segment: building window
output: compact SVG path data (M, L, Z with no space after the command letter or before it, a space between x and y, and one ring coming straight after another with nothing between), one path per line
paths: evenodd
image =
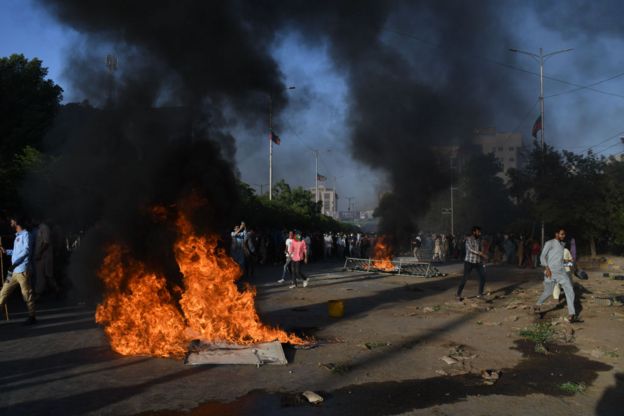
M509 162L514 162L515 160L512 156L510 159L509 157Z
M503 151L503 147L498 147L498 151L502 152Z
M509 147L509 151L514 151L515 149L515 147L511 146L513 147Z

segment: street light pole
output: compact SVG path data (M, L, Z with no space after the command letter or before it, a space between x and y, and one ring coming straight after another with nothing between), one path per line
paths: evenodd
M453 192L455 188L453 186L453 159L451 155L450 162L450 194L451 216L451 235L454 236L454 197Z
M539 48L539 55L531 52L510 48L509 51L530 56L538 62L540 66L540 94L539 98L540 104L541 136L541 143L542 161L543 163L545 148L545 130L544 107L544 62L549 58L555 55L571 51L574 49L571 48L555 51L545 54L543 52L543 48ZM544 222L542 219L541 226L541 244L543 248L545 237L544 226Z

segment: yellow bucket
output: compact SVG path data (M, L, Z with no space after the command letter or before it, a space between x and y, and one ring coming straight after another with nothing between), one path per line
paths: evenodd
M328 303L328 313L330 317L335 318L340 318L344 316L344 301L342 300L329 300Z

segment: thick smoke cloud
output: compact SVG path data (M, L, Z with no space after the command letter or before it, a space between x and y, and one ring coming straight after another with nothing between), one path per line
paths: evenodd
M232 160L234 139L227 132L232 123L255 124L263 117L263 106L257 105L271 93L277 113L287 103L283 76L271 53L278 33L296 33L311 45L327 44L336 69L345 75L348 86L350 145L354 158L387 174L393 197L386 199L380 208L383 231L396 235L411 233L416 218L426 210L431 196L447 184L448 163L431 150L431 146L468 141L474 128L525 110L524 97L514 90L508 74L493 66L476 65L483 50L500 51L493 58L505 62L505 48L512 44L507 28L497 22L505 6L495 1L472 4L464 2L304 1L186 1L105 1L53 0L39 2L55 17L84 35L84 44L72 56L68 75L77 89L94 102L108 105L50 137L61 156L47 185L60 197L60 217L89 228L86 239L98 248L108 239L131 241L146 258L155 254L141 242L155 227L140 209L153 203L174 204L193 187L208 196L213 215L209 222L214 229L236 205ZM105 71L94 70L112 45L123 65L113 83ZM396 31L412 32L416 39L397 38ZM166 226L159 233L168 236ZM86 270L94 264L84 261Z

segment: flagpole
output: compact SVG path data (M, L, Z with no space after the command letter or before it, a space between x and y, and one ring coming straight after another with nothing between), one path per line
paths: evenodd
M541 129L541 147L542 169L545 167L543 167L545 156L545 145L544 132L545 128L544 111L544 79L543 75L544 61L543 48L540 48L540 107ZM541 247L543 248L545 240L545 228L544 221L542 218L541 225Z
M319 152L318 150L314 150L315 158L315 169L316 173L315 178L315 201L317 204L319 200L318 183L318 162Z
M269 96L269 185L269 200L272 200L272 151L273 145L272 147L273 141L271 136L272 134L272 93Z

